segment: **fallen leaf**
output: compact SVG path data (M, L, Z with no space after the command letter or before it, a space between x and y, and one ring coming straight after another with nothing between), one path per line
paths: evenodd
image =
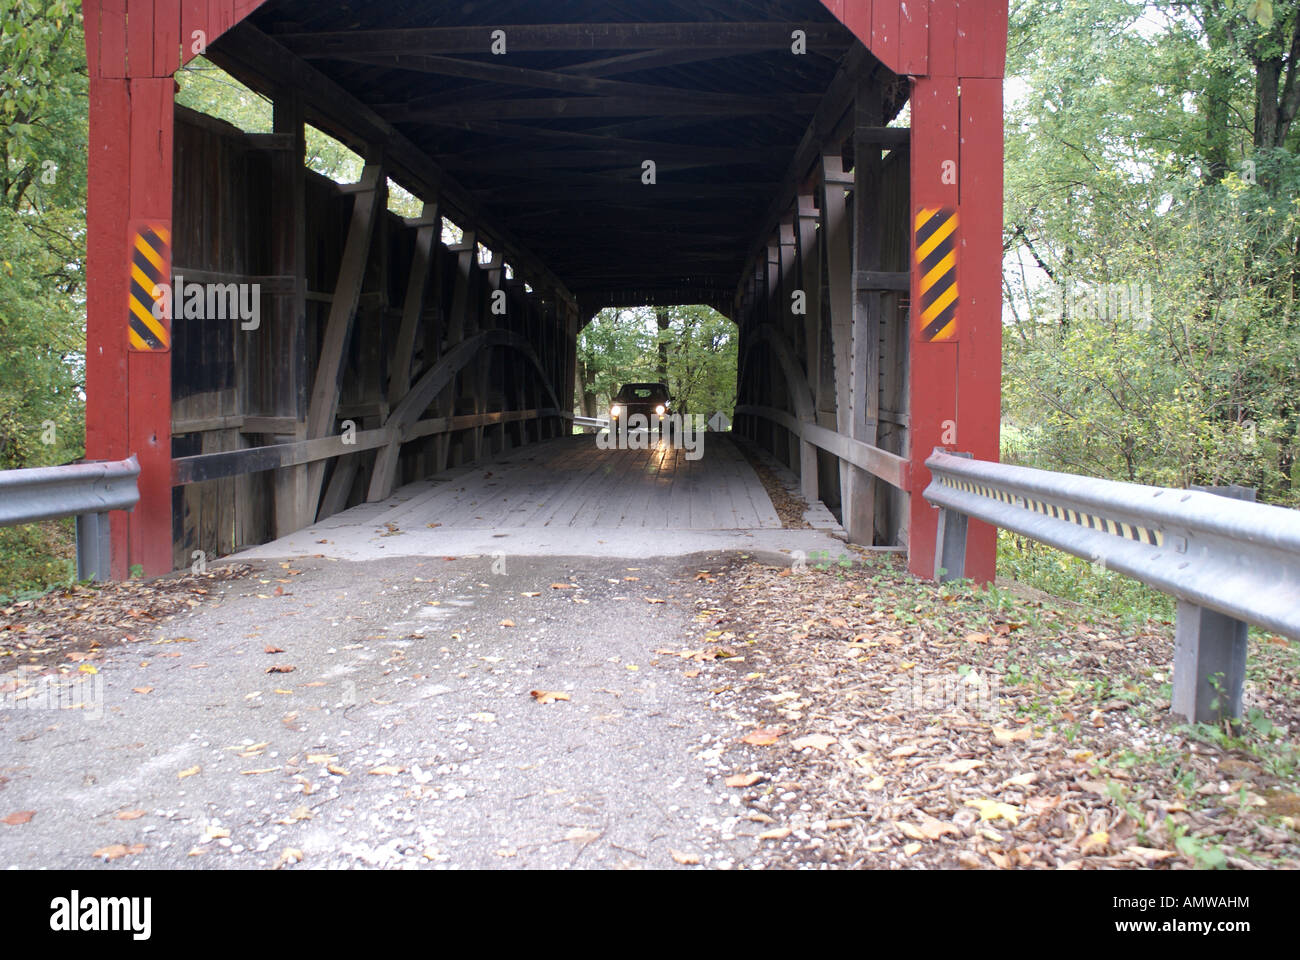
M1109 845L1110 839L1108 831L1098 831L1089 835L1080 846L1080 852L1085 856L1106 850Z
M264 653L273 655L278 654L285 652L283 649L275 646L268 645L264 649Z
M146 815L146 811L141 808L136 810L128 810L119 812L115 815L115 819L126 821L131 821L139 819Z
M385 776L396 776L404 772L406 768L392 765L384 765L368 771L370 775Z
M121 843L94 850L93 857L107 861L119 859L129 855L137 855L146 849L145 844L136 844L129 847Z
M289 665L273 665L265 671L268 674L285 674L296 671L296 667Z
M947 773L956 774L964 774L985 765L985 761L974 759L963 759L954 762L941 764L940 769Z
M154 687L140 687L132 688L132 692L139 694L148 694L154 691Z
M825 751L829 746L838 742L836 738L823 734L813 734L798 739L792 742L791 746L795 749L801 750L807 748L811 748L820 751Z
M780 728L758 728L742 738L740 742L758 746L765 746L775 744L780 737L784 735L785 731Z
M558 701L572 701L569 693L535 690L529 693L539 704L552 704Z
M513 620L509 619L505 619L500 622L500 627L511 628L518 626Z
M3 823L12 826L25 824L31 821L35 814L35 811L20 811L11 814L0 820Z
M1019 812L1017 808L1009 804L987 799L965 800L965 805L979 810L981 821L990 821L1000 819L1005 819L1014 826L1018 823Z
M349 775L348 771L344 768L338 765L330 764L325 767L329 773L339 776L345 776Z
M925 839L925 834L921 831L919 827L909 822L899 822L894 825L908 837L915 840L921 840Z
M301 850L294 848L286 848L279 857L275 869L280 869L289 864L295 864L301 862L304 856Z
M913 756L919 752L917 747L908 745L899 747L890 752L889 757L894 758L907 758Z
M569 590L576 589L576 585L568 583L557 583L550 584L552 590Z
M1025 787L1036 781L1037 777L1037 773L1031 772L1010 778L1001 785L1001 789L1010 786Z
M1172 851L1149 848L1135 845L1125 848L1125 853L1145 860L1153 860L1158 861L1170 858L1178 855Z
M904 855L910 857L921 851L923 845L920 843L914 842L905 845L903 848Z
M993 728L994 738L996 742L1004 744L1020 741L1026 741L1030 739L1032 735L1032 728L1027 725L1018 729L1014 730L998 727Z
M670 848L669 852L673 860L680 865L697 865L701 862L698 854L681 852Z
M199 774L202 766L196 765L192 767L182 771L177 774L178 779L183 779Z
M765 775L755 772L747 774L737 774L726 778L725 782L726 786L744 788L752 786L763 779Z
M956 825L944 822L932 817L922 815L919 828L925 839L934 840L946 835L962 836L962 831Z
M788 828L778 828L766 831L758 835L757 839L762 840L781 840L787 838L793 832L792 829Z
M966 642L978 644L988 644L990 639L989 635L982 633L970 633L964 638Z
M520 595L528 598L533 598L541 596L541 592L527 592Z

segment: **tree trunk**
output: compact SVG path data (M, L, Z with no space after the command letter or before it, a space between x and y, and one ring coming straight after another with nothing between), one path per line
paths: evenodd
M658 348L658 377L661 382L667 383L668 377L668 343L667 334L670 329L671 313L667 308L656 308L655 313L656 321L659 333Z

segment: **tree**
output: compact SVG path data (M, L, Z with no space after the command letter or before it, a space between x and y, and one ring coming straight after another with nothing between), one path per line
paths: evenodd
M0 354L7 358L0 379L0 468L57 463L80 456L83 442L86 99L86 71L79 5L65 0L9 0L0 14L0 130Z
M613 397L624 382L667 381L674 400L673 412L710 416L719 410L731 416L736 402L737 340L735 325L712 309L701 305L600 311L580 335L578 343L578 392L584 416L596 416L606 412Z
M1296 503L1296 367L1300 346L1295 320L1298 167L1289 103L1295 96L1296 3L1270 19L1263 4L1128 2L1124 0L1059 0L1015 7L1009 69L1022 91L1008 110L1006 269L1008 324L1004 389L1009 457L1057 469L1170 485L1229 481L1256 484L1263 499ZM1260 129L1276 131L1274 148L1259 140ZM1283 77L1275 88L1267 73Z

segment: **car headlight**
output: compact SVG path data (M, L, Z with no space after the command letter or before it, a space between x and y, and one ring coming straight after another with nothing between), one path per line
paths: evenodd
M612 418L616 419L621 416L623 411L621 406L617 405L613 405L611 409L611 414Z
M658 405L656 408L656 412L659 416L663 416L666 411L665 405Z

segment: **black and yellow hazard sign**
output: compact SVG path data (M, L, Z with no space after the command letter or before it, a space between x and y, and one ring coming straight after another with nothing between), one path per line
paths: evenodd
M915 256L919 275L920 307L920 338L927 342L951 340L957 332L958 295L956 249L958 216L956 210L949 208L922 208L915 217Z
M171 299L168 280L170 231L160 224L147 224L134 229L131 235L128 325L129 345L132 350L148 352L167 351L170 347L170 311Z

